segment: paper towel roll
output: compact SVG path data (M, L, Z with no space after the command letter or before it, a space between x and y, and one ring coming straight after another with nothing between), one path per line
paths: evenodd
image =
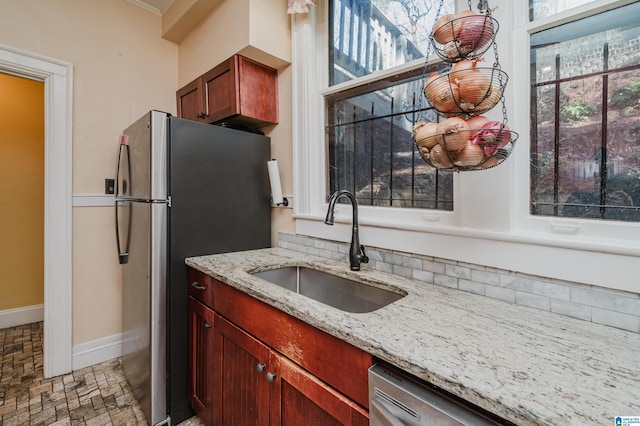
M271 160L266 163L268 163L268 170L271 188L272 196L272 202L276 205L283 204L283 198L278 165L277 160Z

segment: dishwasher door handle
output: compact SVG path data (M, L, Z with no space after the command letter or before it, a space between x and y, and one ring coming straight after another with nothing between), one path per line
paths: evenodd
M398 419L388 410L379 402L375 398L370 403L372 426L405 426L405 424Z

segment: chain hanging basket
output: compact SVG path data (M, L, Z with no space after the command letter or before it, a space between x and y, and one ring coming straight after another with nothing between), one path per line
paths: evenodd
M499 27L497 22L492 16L486 1L481 1L479 7L483 13L474 13L469 0L469 9L457 14L446 15L438 19L443 4L441 0L430 41L436 52L443 60L454 65L444 74L432 73L429 77L425 75L423 89L425 98L442 119L436 123L425 123L419 119L413 130L413 137L420 155L424 161L440 170L457 171L482 170L499 165L511 154L518 135L507 126L507 117L504 96L508 75L500 69L495 37ZM503 122L491 121L482 115L495 107L502 102ZM488 67L478 65L484 61L484 54L492 45L496 63Z
M505 125L497 121L490 121L483 117L479 116L476 121L459 118L447 119L440 123L437 123L435 128L429 130L430 123L417 127L415 139L421 158L426 162L439 169L458 171L481 170L496 166L502 162L510 155L517 136Z
M427 80L424 87L424 94L429 102L439 115L444 117L481 115L492 109L501 101L508 79L507 73L497 68L477 67L475 61L465 60L456 64L450 72L440 75L433 73ZM464 65L472 63L464 70L457 70L456 65Z
M444 60L450 63L478 58L493 45L499 25L495 19L485 14L475 14L470 10L466 10L456 15L445 15L438 20L434 26L430 39L432 45L437 55Z

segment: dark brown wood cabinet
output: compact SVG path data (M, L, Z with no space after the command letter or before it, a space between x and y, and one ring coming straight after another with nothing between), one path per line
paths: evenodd
M269 426L269 402L270 390L273 386L273 380L267 380L268 370L274 370L270 357L271 352L267 346L224 319L219 317L215 334L217 351L219 361L215 376L215 382L221 396L215 400L214 409L213 424L218 425L236 424L241 425L260 425Z
M272 391L276 394L271 398L270 410L271 424L294 425L312 425L335 426L347 425L352 426L365 426L369 424L368 412L363 408L328 385L284 357L278 355L275 370L277 375L276 385Z
M208 425L245 424L263 425L274 424L311 424L363 426L368 424L368 402L367 371L374 361L370 355L287 314L225 284L190 269L190 282L205 283L209 280L213 291L213 333L206 336L213 344L212 352L197 350L202 344L191 343L192 371L193 383L198 384L203 380L211 380L212 385L203 389L212 395L212 402L208 403L207 396L191 399L201 419ZM198 401L204 397L207 413L200 415ZM190 336L195 340L202 334L193 329ZM204 362L197 359L198 355L210 357L210 361ZM207 372L195 368L207 365ZM192 318L198 318L199 313L191 312ZM200 308L194 299L193 310Z
M215 379L214 374L214 324L215 318L213 310L189 296L189 324L190 336L189 369L190 373L189 388L189 394L191 405L198 416L207 424L211 424L213 409Z
M277 70L240 55L235 55L178 90L176 94L178 117L213 124L227 124L255 128L278 123L277 86Z

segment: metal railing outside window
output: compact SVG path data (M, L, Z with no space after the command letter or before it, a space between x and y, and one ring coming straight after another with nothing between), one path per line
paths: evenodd
M450 173L438 171L425 163L419 156L410 132L418 118L424 121L438 121L437 115L431 110L422 93L424 65L420 64L413 70L391 77L386 77L361 85L357 84L359 78L422 58L428 50L430 32L436 17L438 2L419 0L404 2L389 0L331 0L329 6L330 15L329 24L330 85L353 81L357 83L342 91L326 97L326 119L328 194L340 189L347 189L354 192L360 204L372 206L453 210L453 178ZM444 1L445 6L441 14L453 12L454 1Z
M640 94L640 10L640 1L630 5L533 34L531 38L531 195L530 212L534 215L633 221L640 221Z

